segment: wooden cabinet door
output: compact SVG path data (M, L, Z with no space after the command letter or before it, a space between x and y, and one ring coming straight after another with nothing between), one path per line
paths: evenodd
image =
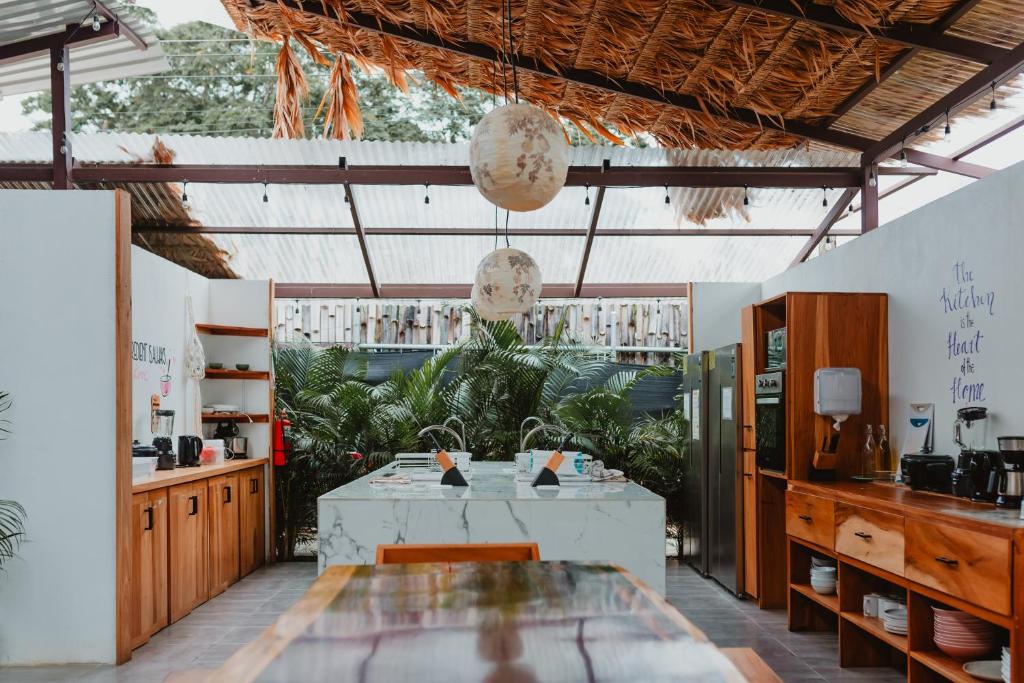
M258 467L239 472L240 501L239 516L240 542L240 570L241 576L247 575L263 564L265 559L264 478L263 467Z
M173 486L168 489L170 571L169 575L170 597L170 622L177 621L209 598L209 547L207 482L201 481Z
M756 452L751 450L744 450L742 456L742 496L743 570L743 591L754 598L758 598L758 551L757 525L758 511Z
M740 383L741 401L742 437L742 448L754 450L756 446L754 426L755 422L755 377L757 373L756 354L758 346L755 324L755 306L747 306L741 310L741 378Z
M219 594L239 579L239 478L237 474L227 474L208 480L210 537L209 542L210 556L209 560L210 592L211 597Z
M131 647L135 648L147 642L150 636L168 624L167 553L168 549L167 500L166 490L161 489L156 491L134 494L132 498L132 516L131 625Z

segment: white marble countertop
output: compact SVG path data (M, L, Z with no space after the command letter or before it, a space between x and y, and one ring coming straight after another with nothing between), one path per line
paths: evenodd
M558 487L533 487L528 483L515 481L513 462L482 461L473 463L468 487L441 486L438 482L415 481L409 484L370 484L370 480L382 473L396 469L396 463L391 463L371 473L320 496L319 501L382 500L480 500L498 501L550 499L592 501L661 501L662 497L631 481L621 482L598 482L569 484Z

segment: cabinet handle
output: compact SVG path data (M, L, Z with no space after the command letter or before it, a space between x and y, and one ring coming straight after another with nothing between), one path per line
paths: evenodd
M258 493L258 478L250 478L250 493L254 494Z
M191 510L188 514L191 516L197 515L198 511L198 496L193 496L188 497L192 505Z
M859 531L854 533L854 535L859 537L865 540L868 540L872 538L872 535L864 532Z
M751 477L753 476L752 473L744 473L743 476L746 477Z
M810 523L813 521L811 516L809 515L801 514L798 518L806 522Z
M226 486L225 489L225 498L224 503L230 503L232 498L232 495L231 486Z
M958 560L950 558L944 556L940 556L935 558L936 561L949 566L954 566L959 564Z
M145 512L147 516L147 523L144 529L146 531L152 530L154 522L154 511L152 506L145 508Z

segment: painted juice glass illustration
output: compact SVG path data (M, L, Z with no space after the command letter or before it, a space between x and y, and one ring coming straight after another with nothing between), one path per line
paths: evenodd
M171 359L168 359L167 369L165 374L160 377L160 393L162 397L166 397L169 395L171 388L171 377L170 373L171 363Z

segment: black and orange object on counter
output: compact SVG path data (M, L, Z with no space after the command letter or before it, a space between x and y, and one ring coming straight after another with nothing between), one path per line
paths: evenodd
M535 487L542 486L559 486L560 482L557 473L559 467L565 458L561 453L573 438L573 433L566 433L563 438L557 449L552 454L545 465L538 473L531 486Z
M448 453L444 450L439 450L436 455L436 459L443 472L440 484L445 485L467 487L468 483L460 471L455 465Z

